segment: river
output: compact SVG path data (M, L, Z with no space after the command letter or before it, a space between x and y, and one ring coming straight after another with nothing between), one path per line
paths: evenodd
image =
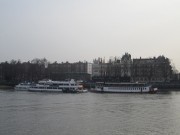
M29 92L0 90L0 135L180 135L180 92L162 92L155 94L106 94L90 93L73 94L53 93Z

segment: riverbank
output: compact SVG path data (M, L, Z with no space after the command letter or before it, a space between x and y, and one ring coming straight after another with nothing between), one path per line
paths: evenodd
M0 89L7 90L15 88L14 87L6 85L0 85Z
M157 83L152 85L154 86L152 87L157 87L159 89L169 89L178 90L179 89L180 91L180 83Z

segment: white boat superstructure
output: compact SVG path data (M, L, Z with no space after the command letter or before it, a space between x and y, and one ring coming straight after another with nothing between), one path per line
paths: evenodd
M29 91L34 91L34 92L38 91L43 92L68 92L66 93L70 92L74 93L79 91L82 90L83 90L83 86L78 84L75 80L72 79L68 81L59 81L45 80L39 81L38 84L34 85L32 85L29 89Z
M26 83L21 83L15 86L14 89L17 90L22 91L26 91L30 88L31 84L32 83L28 83L24 82Z
M120 83L104 82L98 82L100 83L96 83L96 86L94 90L92 91L96 92L100 92L115 93L153 93L157 92L157 88L152 88L152 86L147 84L141 83Z

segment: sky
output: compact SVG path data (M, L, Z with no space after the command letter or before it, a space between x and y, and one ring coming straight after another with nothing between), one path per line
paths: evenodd
M120 57L127 52L131 54L132 58L148 58L161 55L163 55L171 60L173 65L180 71L180 0L0 0L0 62L20 59L22 61L28 61L37 58L45 58L52 62L56 61L61 62L69 61L70 62L85 61L92 62L94 58L102 57L107 60L112 56L116 56Z

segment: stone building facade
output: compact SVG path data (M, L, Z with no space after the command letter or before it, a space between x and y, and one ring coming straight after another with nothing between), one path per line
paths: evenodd
M105 78L106 81L108 77L108 80L117 81L122 81L141 82L168 82L171 80L172 76L172 68L169 59L163 56L156 57L152 58L143 58L131 59L131 55L127 53L126 53L120 58L116 58L116 57L112 60L111 58L106 64L105 61L100 58L96 59L93 61L92 70L92 77L95 78L101 78L102 81Z
M131 55L127 53L126 53L121 57L123 58L118 58L116 57L109 59L110 60L106 63L104 59L100 58L96 59L93 61L92 70L92 77L97 79L98 78L102 80L107 80L120 81L127 80L127 78L129 78L130 78L131 74L131 66L132 64ZM129 81L131 79L128 79Z
M136 82L169 82L171 80L172 74L172 67L171 67L169 59L164 57L165 56L161 56L152 58L144 59L141 58L137 59L133 59L132 72L132 74L131 81Z

